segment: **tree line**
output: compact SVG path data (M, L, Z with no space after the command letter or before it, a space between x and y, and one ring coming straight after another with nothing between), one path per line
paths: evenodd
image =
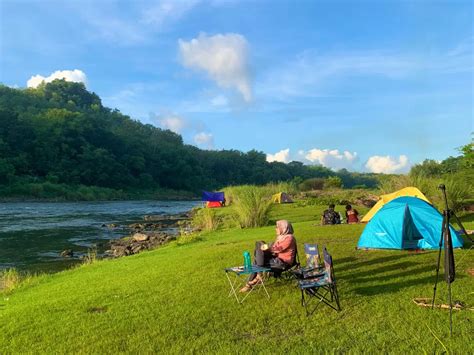
M321 166L310 166L297 162L287 163L267 162L265 153L254 150L243 152L236 150L204 150L184 143L180 135L133 119L117 110L104 107L99 96L87 90L82 83L75 83L55 79L52 83L43 83L36 88L16 89L0 85L0 185L6 186L17 183L46 182L57 184L96 186L115 189L148 189L163 188L196 192L205 189L215 189L223 186L249 184L261 185L271 182L298 180L336 176L340 178L344 187L376 187L378 180L375 174L349 172L344 169L336 172Z

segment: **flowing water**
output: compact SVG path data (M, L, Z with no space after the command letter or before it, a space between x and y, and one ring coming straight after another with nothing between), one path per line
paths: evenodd
M63 270L78 262L91 250L97 250L99 254L107 248L107 241L130 234L130 230L124 226L136 222L143 222L144 215L161 215L182 213L188 211L200 203L195 201L115 201L113 202L68 202L64 203L54 202L26 202L0 203L0 270L11 267L32 272L51 272ZM64 258L60 256L61 251L71 248L75 255L71 258ZM116 224L119 228L108 228L103 225Z

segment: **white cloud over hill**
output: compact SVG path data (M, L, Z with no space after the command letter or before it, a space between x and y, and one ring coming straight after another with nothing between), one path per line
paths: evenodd
M267 162L279 162L288 163L290 160L290 149L285 149L273 154L267 154L266 157Z
M38 74L31 77L27 82L27 87L35 88L43 82L47 83L51 82L56 79L63 79L67 81L74 82L81 82L85 84L87 79L86 75L83 71L76 69L72 70L59 70L54 72L50 75L46 77Z
M377 155L369 158L365 166L370 172L379 173L394 173L401 172L409 167L409 161L407 155L401 155L397 158L393 158L389 156L377 156Z
M315 164L319 164L326 167L336 170L344 168L349 169L353 167L353 163L357 161L358 157L356 152L340 151L337 149L329 150L331 149L320 149L314 148L306 152L300 150L299 155L304 157L304 159L311 163Z

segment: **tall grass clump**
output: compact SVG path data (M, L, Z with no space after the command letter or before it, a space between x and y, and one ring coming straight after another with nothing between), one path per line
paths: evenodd
M98 256L97 247L95 246L91 247L93 248L88 248L87 254L84 257L82 261L82 265L89 265L94 263L98 261L99 260Z
M241 228L247 228L264 226L268 223L270 211L272 207L271 194L272 191L267 187L260 187L249 185L243 185L245 186L233 187L233 198L234 210L239 224Z
M200 208L194 212L192 219L192 224L194 228L205 231L212 231L217 230L220 224L220 219L217 215L215 210L207 208Z
M33 278L39 275L32 275L28 273L23 273L25 274L20 273L16 268L10 268L0 271L0 292L7 293L16 289L23 285L29 283Z

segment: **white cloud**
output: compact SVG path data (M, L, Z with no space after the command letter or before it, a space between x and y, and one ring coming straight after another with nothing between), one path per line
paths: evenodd
M187 123L185 119L177 115L173 114L169 115L165 115L157 116L156 119L157 119L160 126L161 127L165 129L168 129L178 134L180 134L187 125Z
M72 70L68 70L56 71L50 75L46 77L38 74L31 77L27 82L27 87L35 88L43 82L43 81L47 83L51 82L56 79L65 79L66 81L86 83L86 75L83 71L76 69Z
M204 146L210 149L213 148L214 143L213 142L213 136L211 133L203 132L198 132L194 137L194 142L199 145Z
M154 26L162 27L164 24L177 21L183 17L187 13L195 7L201 0L161 0L156 3L152 6L143 11L143 22L147 24L156 25Z
M400 172L407 169L409 161L407 155L401 155L397 158L393 158L389 156L377 156L377 155L369 158L365 166L370 171L376 173L391 173Z
M300 156L304 157L305 160L314 164L319 164L329 168L337 170L344 168L348 169L353 167L353 164L358 160L358 156L356 152L352 152L346 151L341 152L337 149L330 150L328 149L319 149L315 148L306 152L301 150L298 152Z
M186 67L204 71L222 88L229 88L236 89L242 96L244 101L248 102L252 101L252 88L250 71L248 65L248 45L246 39L242 35L233 33L225 34L219 34L211 36L202 33L197 37L188 42L179 39L179 49L183 64Z
M267 154L266 157L267 162L278 162L289 163L290 159L290 149L285 149L273 154Z
M211 99L211 105L215 107L224 107L228 105L228 100L225 96L221 95L219 95Z

